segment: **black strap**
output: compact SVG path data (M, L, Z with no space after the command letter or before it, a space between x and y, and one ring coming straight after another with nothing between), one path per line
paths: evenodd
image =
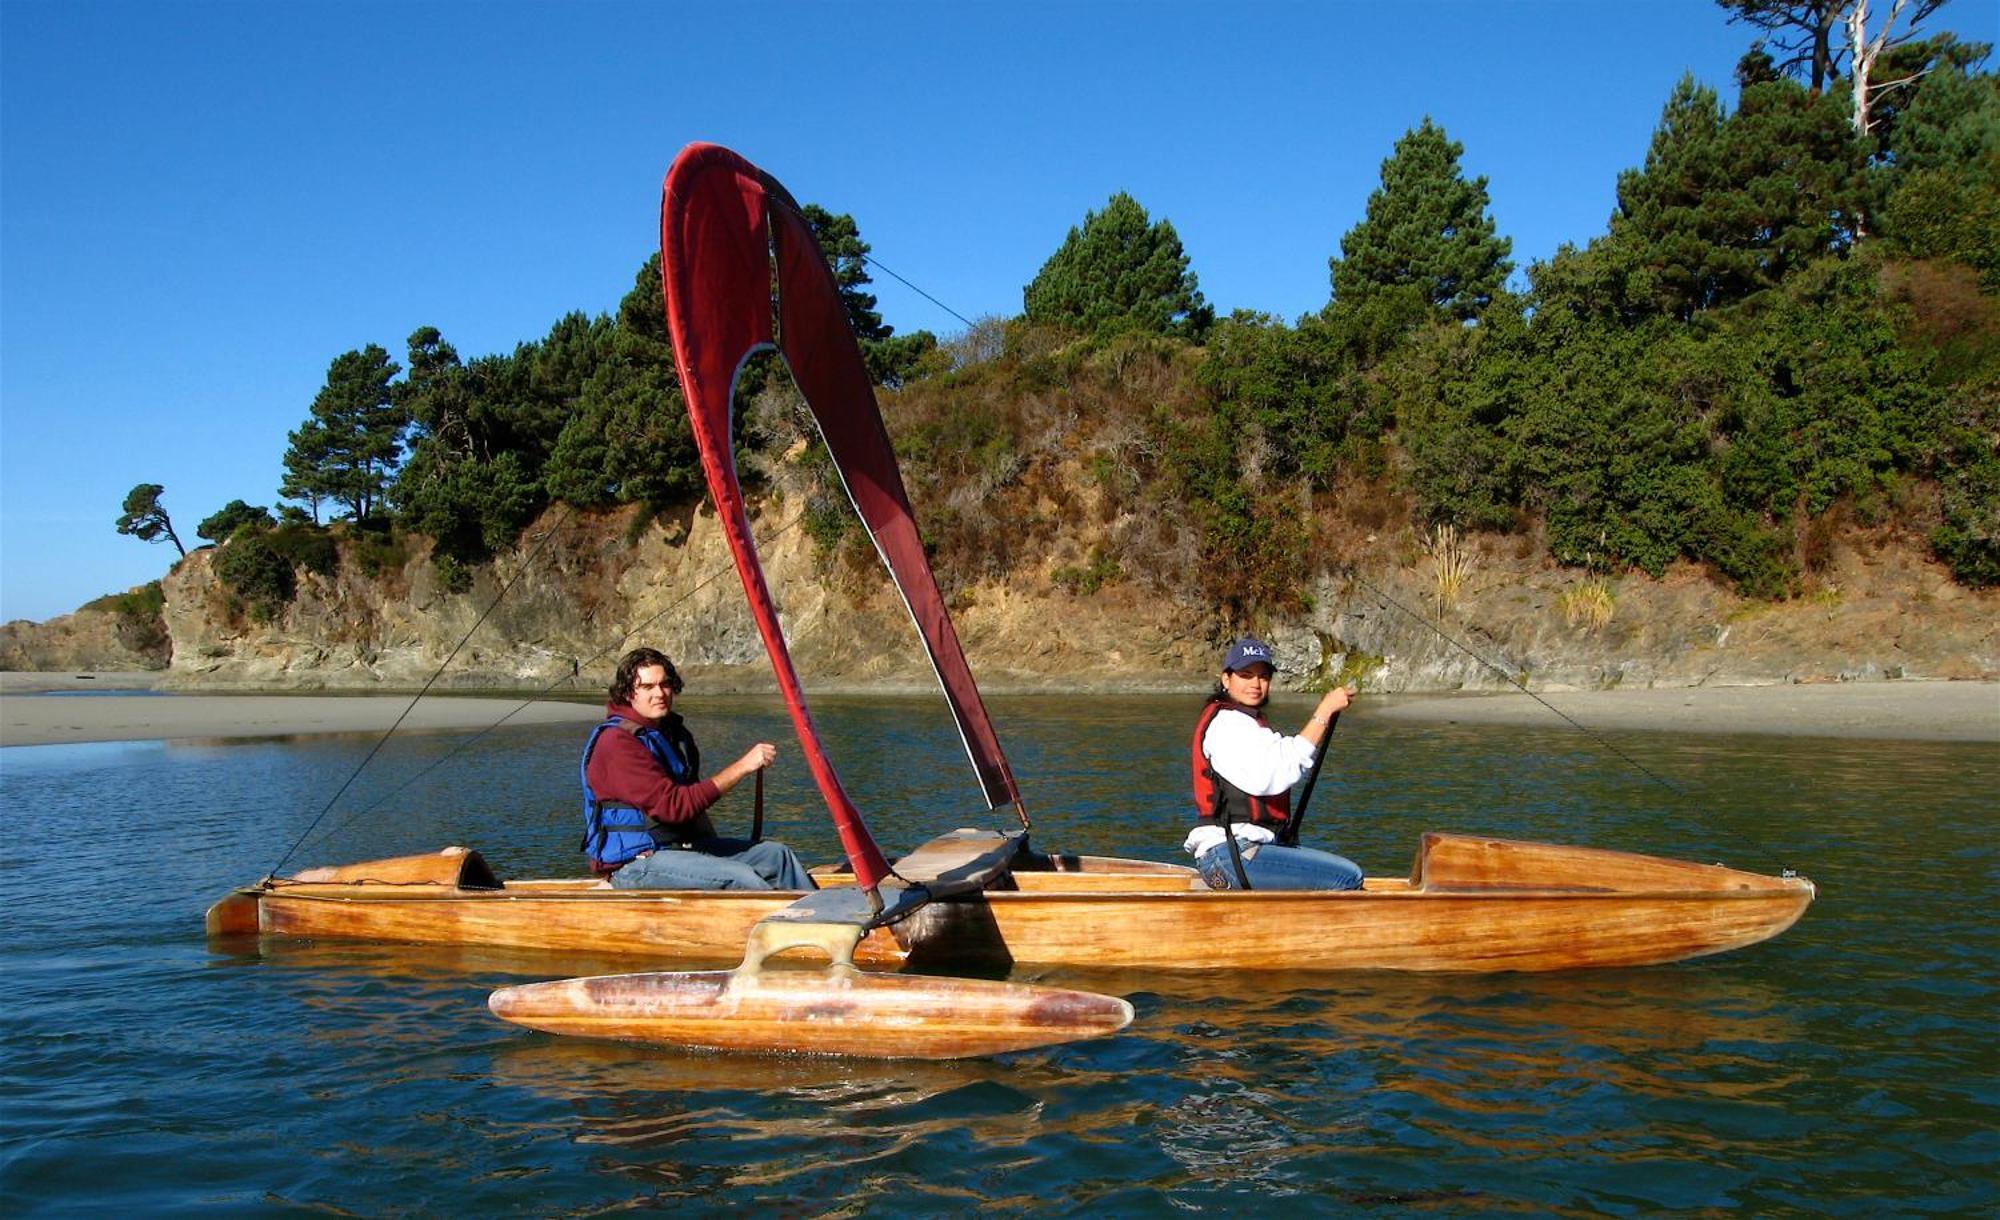
M1235 875L1241 889L1247 891L1252 889L1244 867L1240 849L1230 821L1226 793L1220 776L1216 774L1211 765L1207 772L1214 794L1212 816L1222 827Z
M760 767L754 774L753 824L751 834L751 841L753 845L762 841L764 818L764 771Z

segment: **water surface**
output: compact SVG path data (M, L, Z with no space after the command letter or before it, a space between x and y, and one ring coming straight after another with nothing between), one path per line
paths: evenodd
M495 1022L483 1005L493 986L619 965L545 954L277 941L227 948L203 940L201 911L230 888L272 870L473 844L510 877L575 872L577 731L564 727L398 736L328 811L374 737L30 747L2 750L5 1036L0 1053L0 1198L11 1213L570 1214L655 1206L838 1215L1027 1210L1096 1215L1232 1214L1259 1205L1381 1213L1991 1215L2000 1204L2000 1087L1996 1087L1993 803L2000 748L1983 745L1607 733L1616 754L1577 731L1373 723L1360 710L1344 718L1306 832L1379 873L1406 873L1420 832L1447 829L1609 846L1813 877L1822 897L1792 931L1750 950L1655 969L1498 976L1041 972L1034 978L1128 995L1139 1015L1117 1038L954 1065L711 1056L553 1038ZM1186 798L1186 699L998 700L995 712L1045 847L1176 860ZM818 703L840 770L883 841L900 849L954 825L993 825L932 700ZM717 762L762 736L787 744L769 793L771 830L817 861L836 851L775 704L690 699L685 709ZM748 819L735 797L719 809L724 828Z

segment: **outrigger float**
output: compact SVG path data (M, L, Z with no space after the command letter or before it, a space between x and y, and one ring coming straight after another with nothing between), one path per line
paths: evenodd
M665 178L662 207L662 275L668 324L704 473L804 756L839 836L846 863L814 869L817 893L613 890L589 879L500 880L475 851L450 847L439 853L308 870L234 891L208 911L208 932L519 948L711 963L743 955L735 970L611 975L503 987L488 1002L501 1018L541 1030L726 1050L930 1058L994 1054L1113 1033L1131 1021L1131 1006L1115 996L958 976L1028 967L1217 970L1533 971L1655 965L1752 945L1790 928L1816 896L1811 881L1614 851L1438 833L1424 835L1410 878L1374 878L1350 892L1209 891L1192 868L1148 861L1039 852L1030 845L1026 811L925 557L890 443L831 275L794 200L775 180L727 149L698 143L685 149ZM761 569L733 462L731 403L736 375L749 355L773 348L785 357L853 502L916 623L989 810L1011 807L1020 829L953 831L890 863L842 787L812 720Z

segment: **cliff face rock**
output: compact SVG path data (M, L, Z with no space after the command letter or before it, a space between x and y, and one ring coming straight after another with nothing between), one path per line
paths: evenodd
M169 662L164 640L157 639L157 622L136 622L114 610L89 607L42 622L16 620L0 626L0 671L135 671L164 669Z
M1817 595L1782 604L1744 602L1693 569L1601 579L1553 566L1517 539L1474 539L1447 553L1406 531L1355 542L1356 566L1309 589L1304 612L1254 626L1280 649L1286 686L1313 686L1357 676L1373 691L1501 690L1517 680L1541 690L1917 678L2000 678L2000 594L1960 589L1909 540L1862 538L1837 555ZM349 554L331 578L300 572L297 598L271 622L254 622L213 574L213 550L195 551L163 580L173 661L161 684L184 689L412 690L436 676L435 688L601 693L621 652L641 643L665 649L705 691L771 691L775 684L714 514L702 509L632 530L630 513L594 515L554 509L459 593L444 588L423 549L371 574ZM1003 691L1194 690L1207 684L1230 629L1209 609L1120 582L1086 595L1064 591L1053 552L1038 570L1005 583L973 583L953 593L953 617L983 689ZM883 578L827 562L781 503L758 519L764 569L802 677L814 691L935 689L903 604ZM110 614L83 611L56 621L0 627L0 664L16 669L137 668L141 662L117 647Z
M1313 617L1295 655L1318 654L1328 666L1368 674L1368 686L1379 691L1502 690L1517 681L1536 689L1598 689L1912 679L2000 679L2000 594L1970 592L1951 583L1940 566L1918 558L1914 548L1889 545L1839 555L1821 593L1788 603L1749 602L1724 590L1693 567L1675 568L1658 581L1641 574L1598 580L1564 569L1475 551L1465 589L1450 601L1439 598L1435 556L1323 581L1314 594L1327 613Z
M412 553L401 567L367 576L345 562L331 578L300 572L296 599L270 623L254 623L213 574L213 551L195 551L164 583L175 661L162 685L187 689L409 689L437 675L437 688L602 690L621 653L640 644L660 647L711 690L773 690L775 683L717 520L710 511L694 512L651 526L628 541L629 513L593 516L557 509L528 531L517 548L479 571L470 590L442 590L427 553ZM1207 638L1129 591L1080 600L995 586L962 594L954 621L984 683L993 690L1057 688L1066 674L1087 673L1100 685L1174 688L1196 681L1211 649ZM829 570L806 534L773 515L757 522L763 567L795 660L808 685L824 691L935 688L905 607L885 580L864 583Z

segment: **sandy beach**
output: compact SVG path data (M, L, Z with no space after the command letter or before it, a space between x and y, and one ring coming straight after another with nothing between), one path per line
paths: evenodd
M1867 683L1457 695L1362 696L1352 715L1433 722L1568 727L1568 720L1591 730L1732 733L2000 743L2000 683L1887 681ZM203 694L150 694L152 674L21 674L0 674L0 747L119 740L174 740L384 731L405 713L404 730L479 729L495 724L589 723L601 713L596 704L544 701L523 704L519 698L431 695L411 706L409 695Z
M601 705L543 700L524 704L520 698L427 695L412 706L410 696L255 694L154 694L127 675L105 675L65 683L17 681L0 685L0 747L134 740L188 740L385 731L408 711L400 730L477 730L504 721L509 724L590 723L602 715Z
M1591 730L1793 735L1868 739L2000 742L2000 683L1927 681L1872 682L1589 691L1388 697L1373 705L1363 698L1367 714L1396 719L1568 728L1568 720Z

